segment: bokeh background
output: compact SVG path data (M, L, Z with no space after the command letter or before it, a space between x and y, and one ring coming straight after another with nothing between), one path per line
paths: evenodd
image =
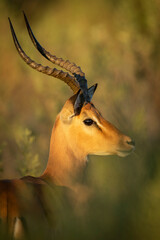
M86 183L94 188L96 193L92 200L82 225L72 220L68 224L66 238L73 239L97 239L156 240L160 239L160 119L160 10L160 0L101 0L97 1L85 0L55 0L49 1L29 0L25 1L19 0L0 0L0 7L0 143L0 178L14 178L29 174L37 176L44 170L48 156L51 130L56 116L62 107L66 99L70 97L72 93L68 87L60 81L37 72L28 67L21 59L17 53L12 40L7 17L10 17L22 47L31 58L42 64L52 66L47 60L40 56L32 44L28 36L22 14L22 10L25 11L36 37L45 48L52 53L77 63L86 74L89 85L97 82L99 86L94 96L93 102L107 120L113 123L126 134L135 139L136 145L136 152L125 158L121 158L114 156L101 157L91 156L87 172Z

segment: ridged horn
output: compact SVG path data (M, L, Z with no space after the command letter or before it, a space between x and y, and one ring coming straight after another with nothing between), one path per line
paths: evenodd
M44 65L39 64L34 61L29 57L26 54L21 47L16 36L13 26L11 22L10 18L7 19L9 19L10 27L14 43L17 50L22 59L31 67L36 70L43 73L54 77L59 79L63 81L71 88L74 93L79 92L77 91L81 88L80 87L77 81L76 81L74 76L72 76L67 72L61 71L63 70L58 70L55 68L51 68L47 66L42 66Z
M68 60L64 60L61 58L57 57L54 55L53 55L41 46L41 45L37 40L31 28L28 20L25 13L23 11L25 21L29 35L34 45L37 49L43 56L54 64L60 66L60 67L65 69L70 72L70 73L75 74L82 76L85 76L85 74L86 73L82 72L81 68L74 63L72 63Z
M72 63L68 60L64 60L61 58L56 57L58 56L53 55L42 47L40 43L37 40L31 28L28 20L24 12L23 12L26 25L29 35L33 43L36 48L46 59L50 61L54 64L59 66L64 69L65 69L71 73L75 78L78 81L80 89L81 89L84 95L86 102L89 102L89 98L87 89L88 89L87 85L87 81L85 77L85 73L83 72L82 72L81 68L74 63Z

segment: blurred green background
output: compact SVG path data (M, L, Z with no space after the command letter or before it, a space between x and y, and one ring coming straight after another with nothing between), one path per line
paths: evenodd
M7 17L11 19L21 45L25 52L33 59L42 64L52 66L47 60L40 56L33 46L28 36L22 14L22 10L25 11L36 37L47 50L56 55L77 63L86 74L89 86L97 82L99 86L94 96L93 102L107 120L113 123L127 135L131 136L136 141L136 152L125 158L121 158L113 156L101 157L91 156L87 172L86 182L94 188L96 193L80 228L78 224L72 221L68 228L69 239L95 239L107 239L111 240L124 239L130 240L147 239L160 240L160 126L159 122L160 116L160 10L160 0L101 0L97 1L85 0L54 0L50 1L30 0L26 1L18 0L0 0L0 51L1 55L0 62L0 178L13 178L28 174L37 176L44 170L48 156L51 130L56 116L62 107L66 99L70 97L72 93L68 87L60 81L37 72L28 67L19 57L13 44Z

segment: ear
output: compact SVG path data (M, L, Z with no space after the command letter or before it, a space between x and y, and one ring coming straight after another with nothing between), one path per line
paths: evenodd
M71 110L66 108L64 110L63 108L61 112L60 113L60 120L65 124L70 124L72 121L74 113L73 111L69 111Z
M76 93L75 95L74 95L70 98L67 100L62 109L59 115L60 115L60 119L63 123L68 124L70 124L72 121L74 114L74 105L77 95Z
M81 89L80 89L77 94L77 97L74 104L74 113L75 115L79 115L82 107L83 107L83 105L85 101L84 95L81 93Z
M95 84L88 89L88 93L90 101L91 101L91 100L96 89L98 85L97 83Z

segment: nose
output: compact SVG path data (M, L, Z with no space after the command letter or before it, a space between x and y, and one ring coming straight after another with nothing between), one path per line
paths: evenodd
M129 140L131 141L126 141L126 143L132 146L135 146L135 141L133 140Z
M128 138L127 136L126 141L127 144L132 146L135 147L135 141L133 140L129 137Z

